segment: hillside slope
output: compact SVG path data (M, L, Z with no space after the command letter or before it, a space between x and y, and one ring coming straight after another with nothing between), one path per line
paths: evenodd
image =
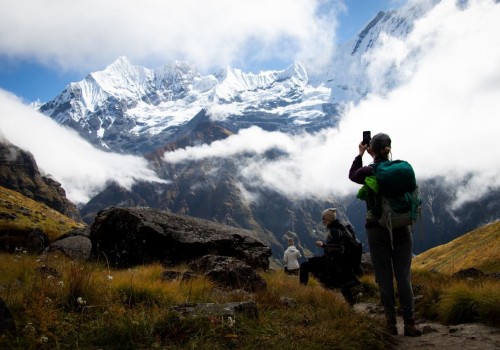
M479 228L464 235L446 244L435 247L415 257L413 261L413 267L416 269L432 269L445 274L452 274L460 270L468 268L475 268L487 272L500 272L500 221L498 221Z
M52 241L68 231L78 228L82 228L87 225L78 222L41 203L35 201L15 191L0 186L0 240L7 234L11 235L16 232L20 234L38 229L44 232L50 241Z

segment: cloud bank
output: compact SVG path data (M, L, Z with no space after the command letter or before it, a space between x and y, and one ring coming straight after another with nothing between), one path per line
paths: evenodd
M99 192L110 180L115 181L125 188L129 188L136 181L166 182L157 177L156 173L148 167L145 159L138 157L109 153L98 150L78 135L74 130L63 127L48 117L33 110L22 103L17 97L0 89L0 130L4 137L1 141L7 140L13 144L33 154L41 171L52 176L61 183L69 199L76 204L85 204L91 197Z
M296 60L312 60L318 64L328 62L333 48L335 28L337 24L335 13L339 5L337 1L311 0L212 0L208 1L190 0L177 1L153 0L71 0L20 0L0 2L0 54L17 59L35 59L39 62L68 69L86 72L102 68L123 54L133 61L145 66L158 66L174 60L187 60L201 69L233 64L245 69L253 63L274 60L289 64Z
M244 181L274 188L290 196L331 198L352 194L359 186L348 181L348 171L357 151L363 130L388 133L393 139L393 159L407 159L413 164L419 180L440 177L457 188L457 205L480 197L487 191L500 187L500 157L497 153L500 103L500 25L500 6L489 0L472 0L465 9L458 9L454 0L443 0L425 17L415 23L414 29L405 40L386 36L381 45L373 50L366 58L374 83L375 92L358 104L350 106L342 117L338 128L325 130L317 134L292 136L273 132L266 132L255 127L221 141L206 145L165 154L165 161L172 162L210 157L233 157L238 154L253 154L240 161L240 175ZM401 77L398 87L388 92L380 82L389 74ZM264 159L263 154L272 148L281 150L288 155L272 161ZM371 160L365 155L365 164Z

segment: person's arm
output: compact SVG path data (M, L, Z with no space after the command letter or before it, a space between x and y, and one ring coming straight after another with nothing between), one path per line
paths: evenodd
M320 240L319 240L315 242L316 246L321 247L319 248L324 248L325 244L326 243Z
M364 154L367 149L367 146L361 144L357 147L359 147L359 154L355 157L350 169L349 174L349 179L354 182L360 184L364 184L365 178L369 176L373 175L373 168L369 166L363 166L362 158Z

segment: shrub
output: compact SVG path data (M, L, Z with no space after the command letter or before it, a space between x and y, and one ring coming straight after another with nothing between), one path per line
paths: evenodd
M496 281L488 281L473 285L465 282L459 282L453 285L443 292L442 300L439 307L441 318L446 324L455 324L473 322L480 322L493 325L500 325L500 294L499 283Z

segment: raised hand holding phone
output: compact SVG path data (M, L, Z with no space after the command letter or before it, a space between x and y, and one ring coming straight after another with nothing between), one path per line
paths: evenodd
M365 145L369 145L371 138L371 131L363 131L363 139L362 144Z

